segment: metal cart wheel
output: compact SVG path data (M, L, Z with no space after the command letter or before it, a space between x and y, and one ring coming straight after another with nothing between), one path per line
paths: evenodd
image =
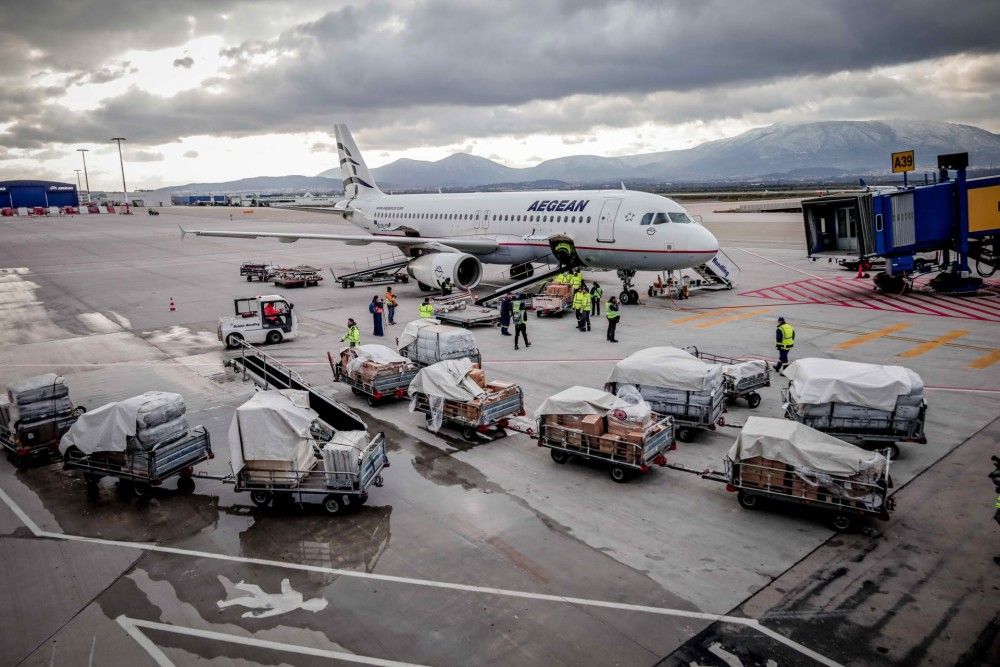
M353 281L351 281L348 283L348 287L353 288L355 287L355 282Z
M270 331L267 335L266 339L269 344L276 344L282 342L282 334L278 331Z
M761 396L756 392L750 392L746 397L747 404L750 409L755 409L760 405L761 401Z
M565 452L560 450L554 449L550 449L550 455L553 461L558 464L565 464L569 459L569 455Z
M888 456L890 460L894 461L899 458L900 454L900 449L897 443L892 443L886 448L888 451Z
M273 497L271 492L259 490L251 491L250 497L251 501L258 507L266 507L271 504Z
M475 428L466 426L461 428L461 434L464 439L471 442L475 442L477 439L476 435L477 431Z
M101 479L101 475L97 473L89 472L85 472L83 476L84 480L88 487L96 487L99 483Z
M150 485L146 483L135 483L132 487L132 492L135 497L140 500L148 500L152 493L152 489Z
M854 526L855 522L854 518L850 515L842 513L838 513L833 515L830 521L831 527L838 532L845 532L851 530Z
M86 413L86 407L82 406L75 406L71 414L74 417L79 417Z
M740 490L737 495L737 499L741 507L745 509L751 510L759 508L761 499L755 495L742 490Z
M242 342L243 338L241 334L235 333L230 333L226 338L226 346L229 348L238 348Z
M195 481L190 475L182 475L178 478L177 485L178 492L189 493L195 489Z
M251 275L247 275L246 277L246 281L248 282L252 282L252 277Z
M536 318L541 318L542 316L542 311L538 310L536 310L535 315L536 313Z
M344 511L345 507L338 499L337 494L330 494L324 498L323 503L322 503L324 511L333 516L341 514Z
M676 437L679 440L686 443L691 442L694 438L694 429L687 427L680 427L677 431Z
M369 395L366 400L367 404L371 407L375 407L379 405L380 401L373 396Z
M358 388L356 387L352 387L352 393L359 396L364 396L364 392Z
M617 483L623 483L627 482L629 477L628 472L625 468L614 464L610 469L609 474L610 472L611 479Z
M367 502L369 498L369 494L366 492L360 494L357 498L356 505L359 506L363 505Z

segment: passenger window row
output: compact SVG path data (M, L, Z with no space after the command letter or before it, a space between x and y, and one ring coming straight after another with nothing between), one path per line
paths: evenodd
M573 216L494 214L490 217L493 222L545 222L591 224L591 216ZM442 214L416 213L388 212L383 215L383 219L408 219L431 220L480 220L482 216L478 214L461 213L457 214L452 213ZM642 224L648 224L645 220Z

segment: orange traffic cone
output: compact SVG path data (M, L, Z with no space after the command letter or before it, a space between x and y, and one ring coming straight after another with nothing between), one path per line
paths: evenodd
M175 312L176 310L176 305L173 297L171 297L169 303L169 311L171 312Z

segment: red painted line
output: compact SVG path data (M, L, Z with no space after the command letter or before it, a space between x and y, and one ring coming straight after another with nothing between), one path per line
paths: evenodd
M824 302L809 293L808 291L802 289L794 283L790 283L779 287L771 288L780 293L782 290L792 294L792 298L789 300L794 300L798 299L813 303L821 303Z
M821 303L816 299L811 297L797 291L788 285L770 287L770 291L774 294L774 297L793 302L814 303Z
M965 300L958 297L938 297L948 304L949 308L962 312L963 307L967 311L974 311L980 315L972 315L975 319L992 320L1000 320L1000 310L996 310L992 308L986 308L980 305Z
M954 309L946 310L940 310L929 305L926 301L930 301L929 299L906 295L900 295L892 297L907 303L912 303L919 307L924 309L935 315L946 317L954 317L955 313ZM973 316L973 319L982 319L981 317ZM945 304L944 309L951 308Z

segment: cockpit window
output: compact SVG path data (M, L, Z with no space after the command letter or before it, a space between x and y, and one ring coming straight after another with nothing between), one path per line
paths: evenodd
M670 221L674 223L693 223L692 219L684 212L669 212Z
M664 224L670 221L669 220L666 213L659 212L655 214L652 223L654 225Z
M647 213L642 217L640 225L647 225L651 224L651 222L653 215L652 213Z

